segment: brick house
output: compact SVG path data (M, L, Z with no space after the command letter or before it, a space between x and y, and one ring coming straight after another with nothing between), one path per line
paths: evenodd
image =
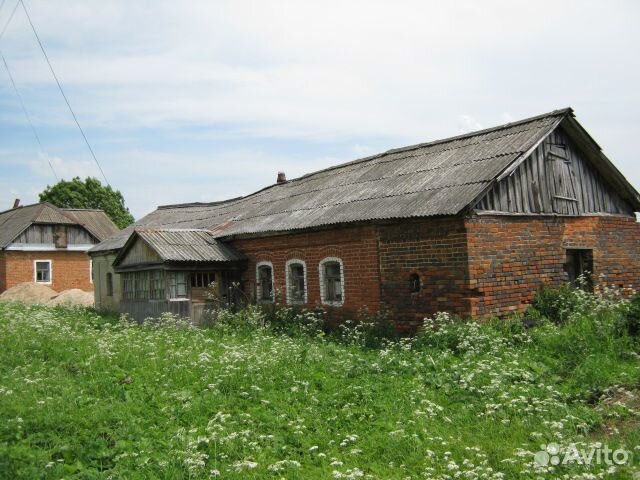
M251 195L222 202L162 206L122 232L93 248L90 253L109 285L96 284L97 306L130 312L139 319L165 309L194 317L195 305L201 303L201 288L213 280L221 296L230 302L234 284L252 301L271 303L279 291L283 302L308 307L320 305L349 316L360 309L388 311L400 330L413 328L427 315L441 311L482 318L524 309L542 284L557 285L590 271L592 283L640 288L640 229L634 213L640 209L640 195L611 163L568 108L505 125L447 139L396 149L286 181L280 174L277 183Z
M47 285L57 291L75 288L93 292L93 284L91 276L91 263L87 251L101 241L117 233L119 230L102 210L63 209L46 202L20 207L18 200L14 208L0 213L0 293L20 283L31 282Z

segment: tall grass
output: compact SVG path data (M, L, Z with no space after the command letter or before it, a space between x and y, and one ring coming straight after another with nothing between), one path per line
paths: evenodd
M236 313L222 312L213 327L199 330L168 316L141 325L88 311L0 303L0 478L9 478L385 478L489 478L631 478L634 465L537 465L533 456L544 445L595 447L599 442L640 454L637 399L640 371L638 343L626 327L629 305L621 301L603 305L589 296L562 321L544 320L539 327L526 330L518 318L479 324L440 314L426 320L423 332L413 338L385 338L384 318L366 318L328 334L323 328L323 313L279 309L267 312L252 307Z

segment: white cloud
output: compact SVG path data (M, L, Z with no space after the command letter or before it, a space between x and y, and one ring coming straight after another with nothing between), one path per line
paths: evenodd
M625 1L605 10L600 2L510 2L505 0L446 2L360 0L312 2L296 0L250 1L86 0L81 2L30 0L27 4L70 99L113 184L121 189L138 216L158 203L216 199L258 188L271 181L279 168L292 177L335 162L377 153L379 145L390 147L436 139L572 105L587 128L593 127L598 141L633 182L640 183L635 142L640 130L640 96L637 92L640 71L635 50L640 40L640 4ZM49 74L20 8L1 45L38 129L45 132L44 145L61 176L98 175ZM23 128L25 121L6 87L1 89L3 109L0 122ZM23 153L25 149L3 146L27 162L35 185L50 176L46 162ZM2 26L10 5L6 5L0 16ZM321 145L334 145L328 154Z

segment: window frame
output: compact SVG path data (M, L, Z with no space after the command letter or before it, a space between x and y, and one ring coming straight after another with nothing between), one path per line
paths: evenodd
M114 295L113 272L107 272L106 275L106 296L113 297Z
M291 305L305 305L308 301L308 291L307 270L306 261L296 258L294 259L287 260L285 267L287 303ZM291 271L291 267L297 264L301 265L303 268L304 294L303 300L297 300L293 298L292 286L291 284L292 278Z
M93 284L94 282L93 273L94 275L93 265L93 261L91 257L89 259L89 275L90 283Z
M48 259L33 260L34 278L34 283L39 284L48 285L52 285L53 281L53 273L52 260ZM38 269L37 267L38 263L47 263L49 267L48 272L49 270L49 281L38 281Z
M271 261L261 261L256 264L256 300L260 303L270 304L275 302L275 274L273 265ZM271 292L270 299L263 298L262 293L262 285L260 273L261 269L265 267L270 268L271 272Z
M325 305L338 306L344 305L345 299L344 265L343 260L338 257L324 257L319 264L319 271L320 289L321 303ZM339 264L340 268L341 298L341 300L329 300L327 297L327 284L326 265L330 263L335 263Z
M169 271L167 274L167 286L169 301L190 301L190 277L187 272L181 271ZM184 296L178 294L178 286L179 284L177 280L177 275L183 275L184 282L179 283L184 284L185 290Z

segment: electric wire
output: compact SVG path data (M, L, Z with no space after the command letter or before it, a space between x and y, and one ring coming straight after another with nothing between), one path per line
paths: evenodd
M32 121L25 104L15 82L12 74L9 68L8 64L4 56L0 51L0 56L10 80L14 91L18 99L27 120L30 126L34 136L40 148L41 153L45 156L50 167L56 180L59 181L59 178L48 156L45 152L43 145ZM0 8L1 11L1 5Z
M18 3L21 4L36 39L60 92L76 124L95 162L107 185L110 186L109 182L82 128L74 112L58 78L55 72L38 34L33 23L23 0L18 0Z
M0 33L0 40L1 40L5 33L14 16L18 6L19 6L20 0L17 1L8 20ZM3 6L6 0L4 0L2 4L2 6ZM1 10L1 5L0 8Z

